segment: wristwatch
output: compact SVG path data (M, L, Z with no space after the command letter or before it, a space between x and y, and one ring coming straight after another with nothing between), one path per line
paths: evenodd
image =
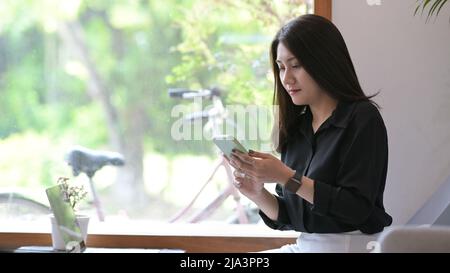
M293 193L297 193L298 189L301 187L302 183L302 175L300 174L296 171L293 177L289 178L289 180L284 184L285 189Z

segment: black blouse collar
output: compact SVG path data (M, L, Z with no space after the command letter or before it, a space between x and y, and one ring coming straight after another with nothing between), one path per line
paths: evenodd
M346 128L349 123L356 104L356 102L339 102L336 108L333 112L330 118L330 123L337 127L344 128Z
M338 104L335 110L334 110L327 123L328 123L336 127L345 128L346 128L351 119L351 116L354 110L356 103L357 102L344 102L340 101L342 102L338 102ZM303 116L303 118L309 117L307 118L311 118L311 113L310 109L308 105L305 105L301 113L299 114Z

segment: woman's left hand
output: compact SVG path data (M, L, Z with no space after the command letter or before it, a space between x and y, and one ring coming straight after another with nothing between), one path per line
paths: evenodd
M262 153L250 150L249 154L245 154L239 151L234 151L231 156L230 164L240 172L250 176L253 181L266 183L269 182L284 182L294 175L294 171L283 163L282 161L270 154L266 153Z

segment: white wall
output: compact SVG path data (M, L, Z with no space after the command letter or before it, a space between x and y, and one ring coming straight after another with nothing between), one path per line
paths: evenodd
M381 5L369 6L366 0L333 0L333 21L341 31L346 41L361 83L366 93L382 92L374 100L380 103L388 131L390 150L388 178L385 194L385 204L388 211L394 218L394 224L403 224L415 213L450 174L450 2L445 5L436 21L425 23L425 17L413 16L416 0L381 0Z

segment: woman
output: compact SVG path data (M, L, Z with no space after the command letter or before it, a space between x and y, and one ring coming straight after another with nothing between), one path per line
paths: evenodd
M362 90L344 40L339 31L331 21L316 15L303 15L289 22L278 31L271 45L271 59L275 82L274 93L274 103L278 109L277 151L281 153L281 160L269 154L254 151L250 151L248 155L235 151L230 158L230 163L235 169L235 186L259 207L261 217L270 228L283 230L295 230L303 232L295 245L288 245L274 251L281 252L366 252L376 239L376 235L392 223L392 218L385 212L383 200L388 160L388 148L386 128L376 105ZM264 183L276 183L276 197L264 188Z

